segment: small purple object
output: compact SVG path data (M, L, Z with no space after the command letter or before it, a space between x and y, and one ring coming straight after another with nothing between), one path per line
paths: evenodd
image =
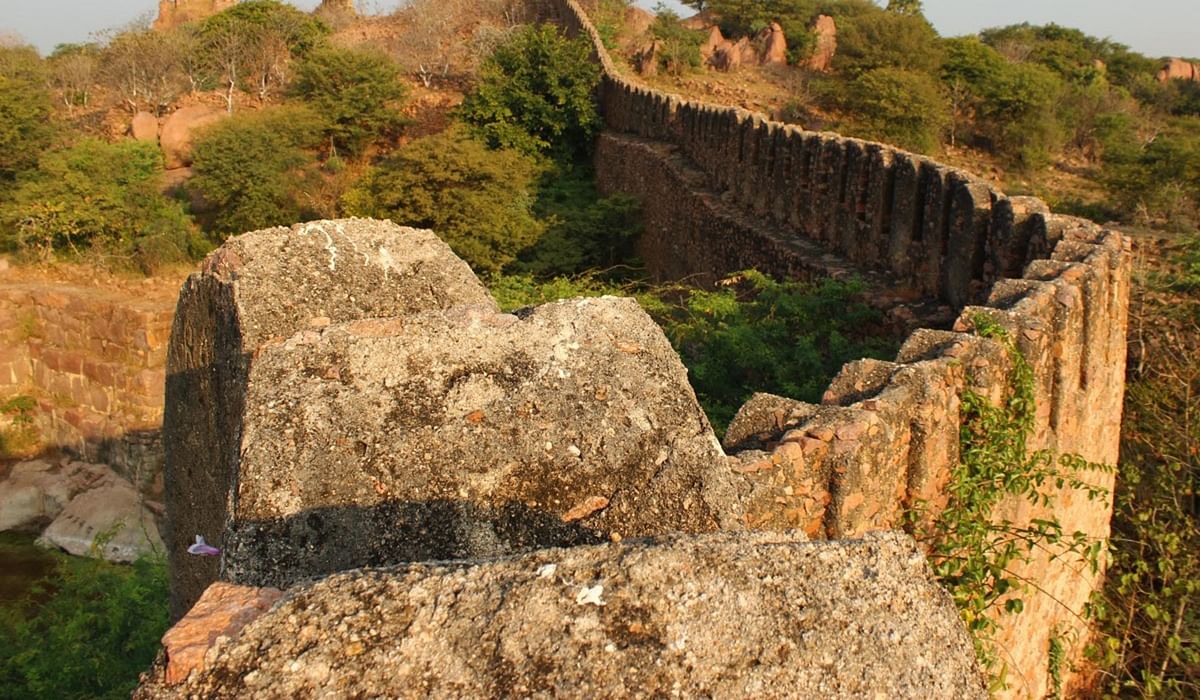
M207 544L202 536L197 535L194 544L188 547L187 551L189 554L201 556L219 556L221 552L220 549Z

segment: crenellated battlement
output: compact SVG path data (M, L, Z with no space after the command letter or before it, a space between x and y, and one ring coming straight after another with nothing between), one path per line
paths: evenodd
M749 267L790 279L855 268L898 297L914 296L950 305L959 315L951 330L917 330L905 342L895 362L861 361L845 365L818 407L760 395L744 405L725 442L729 451L768 446L770 452L745 452L745 470L756 486L746 525L758 529L803 528L815 537L845 538L902 525L903 513L916 502L945 503L944 489L958 460L961 396L968 389L1000 402L1008 391L1011 363L998 342L974 335L974 321L982 315L1006 329L1034 369L1037 410L1031 449L1051 449L1113 466L1118 458L1125 364L1125 337L1130 281L1129 244L1117 233L1082 219L1053 214L1038 198L1009 196L967 172L884 144L805 130L735 107L698 102L643 86L617 69L583 10L574 0L549 0L544 15L573 34L590 36L603 71L600 98L606 129L599 139L595 164L602 189L638 196L648 222L641 252L652 272L664 277L717 276ZM1023 614L1006 618L1000 640L1011 672L1010 692L1019 697L1041 697L1046 689L1047 650L1053 634L1079 645L1087 630L1078 615L1100 579L1078 561L1053 560L1041 552L1023 571L1038 587ZM1107 538L1112 500L1091 501L1078 492L1060 489L1053 493L1064 529ZM995 517L1025 524L1045 513L1015 501ZM1112 489L1112 475L1096 475L1098 485Z

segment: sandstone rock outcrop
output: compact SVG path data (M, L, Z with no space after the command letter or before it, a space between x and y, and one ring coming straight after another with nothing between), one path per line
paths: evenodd
M708 61L708 65L720 71L733 71L743 65L755 65L758 61L758 53L753 44L748 37L743 37L736 42L726 39L719 44Z
M159 124L157 119L153 114L143 111L139 111L132 119L129 131L130 135L136 140L150 142L157 142Z
M198 21L229 8L235 5L239 0L159 0L158 14L153 25L154 30L166 31L186 23Z
M558 302L515 315L450 309L331 326L323 332L305 331L280 344L261 348L249 374L235 510L229 514L222 578L241 584L286 587L299 580L364 565L499 556L538 547L570 545L669 532L700 532L740 527L734 476L687 381L686 370L660 329L633 299L607 297Z
M831 70L833 59L836 53L837 43L837 29L835 20L829 15L819 15L813 25L812 30L816 38L814 50L807 62L807 67L811 70L819 72L827 72Z
M654 23L656 18L654 14L642 8L632 5L625 9L625 25L631 35L635 37L640 37L646 34Z
M192 164L191 151L196 131L227 116L227 111L204 105L197 105L178 109L164 120L159 138L167 169L174 169L188 166Z
M764 46L760 62L764 65L786 65L788 48L783 28L776 22L772 22L768 28L764 29L762 38Z
M683 537L544 551L505 560L432 564L345 573L288 592L278 604L209 654L207 666L173 689L164 683L161 666L134 697L285 698L356 694L374 697L827 697L986 698L970 642L948 595L936 584L915 542L901 534L880 534L849 542L804 542L802 536L782 533L744 533Z
M636 53L633 59L635 69L642 75L648 77L656 75L658 71L661 52L664 44L659 40L655 40L645 46Z
M401 316L414 311L472 305L494 310L496 304L465 263L433 234L379 221L347 219L265 230L230 239L186 281L181 292L169 349L163 438L166 455L166 494L169 522L167 541L171 571L172 617L180 617L218 576L218 560L186 555L186 549L198 534L217 547L222 547L227 505L241 452L247 378L256 352L268 340L291 337L297 331L355 319Z
M1170 58L1157 75L1158 81L1164 83L1174 79L1193 81L1200 81L1200 65L1195 64L1179 58Z
M718 26L714 25L707 29L708 35L705 41L699 48L701 58L706 64L716 51L725 41Z

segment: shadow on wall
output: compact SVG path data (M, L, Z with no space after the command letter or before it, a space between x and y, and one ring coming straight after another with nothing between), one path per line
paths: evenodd
M286 588L302 580L363 567L379 567L406 563L499 557L537 549L545 542L556 542L562 548L608 542L606 533L564 521L553 514L510 501L492 508L448 499L422 501L388 501L371 507L349 506L312 508L285 518L244 521L230 531L223 556L226 579L245 585Z

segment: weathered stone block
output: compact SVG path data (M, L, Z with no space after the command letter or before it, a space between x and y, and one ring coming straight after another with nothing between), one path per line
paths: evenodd
M386 697L822 697L987 698L969 639L949 597L934 580L917 545L904 535L888 533L845 542L804 542L801 534L742 533L687 537L542 551L517 558L478 563L464 562L345 573L293 590L209 657L206 666L175 688L165 686L161 667L134 697L316 697L347 692Z
M538 547L568 545L669 532L700 532L740 526L734 477L688 383L685 369L662 332L634 300L605 297L547 304L520 316L457 309L336 325L323 332L303 331L282 344L263 347L250 369L234 504L228 516L222 578L245 585L285 587L301 579L365 565L496 556Z
M402 228L388 222L354 219L319 222L252 233L232 239L205 261L200 271L188 278L181 291L168 356L164 436L167 506L171 514L167 539L172 578L172 614L178 618L217 576L217 561L189 557L184 551L198 533L220 547L232 477L240 460L246 380L254 354L266 340L288 337L312 324L401 315L418 310L473 304L494 309L494 301L464 263L432 233Z

